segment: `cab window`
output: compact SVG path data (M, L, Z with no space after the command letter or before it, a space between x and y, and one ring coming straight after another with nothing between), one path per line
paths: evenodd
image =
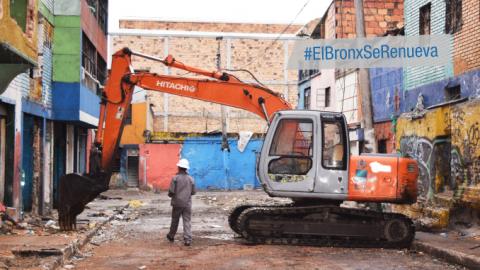
M341 121L328 121L322 120L322 163L323 167L330 169L342 169L346 168L346 153L345 132Z
M306 175L312 167L313 145L313 121L306 119L283 119L278 124L269 152L269 156L279 156L278 158L271 160L268 166L268 172L272 174Z

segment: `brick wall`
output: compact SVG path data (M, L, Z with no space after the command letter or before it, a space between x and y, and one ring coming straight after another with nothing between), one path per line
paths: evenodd
M112 52L126 46L133 50L163 58L168 54L172 54L176 59L189 65L208 70L216 70L216 58L218 43L220 43L221 63L221 68L240 69L248 69L263 83L276 92L283 94L294 108L297 101L297 73L294 69L290 71L285 69L289 54L292 50L293 41L289 40L256 39L238 38L228 38L218 41L213 37L165 36L145 36L124 35L112 37ZM201 133L221 130L220 114L222 109L219 105L156 92L149 92L147 96L154 112L154 132L190 132ZM271 34L279 33L285 26L271 25L191 23L173 23L144 21L121 21L120 26L131 28L162 27L165 28L148 28L158 30L170 30L221 31L233 31L241 33L252 31L256 33L267 31ZM248 130L259 133L265 131L265 121L251 113L228 107L227 131L235 133L241 130ZM195 75L172 69L168 70L161 64L133 56L133 66L138 69L148 69L152 72L193 77ZM254 81L251 76L243 72L233 73L243 80L250 82Z
M454 74L457 75L480 67L480 5L480 1L476 0L462 0L462 29L454 34L454 52L453 56L454 64Z
M383 1L371 0L364 0L364 16L366 37L381 36L388 30L402 27L404 22L403 17L403 0L387 0ZM355 32L355 9L353 0L335 0L336 11L335 15L336 23L336 38L353 38L356 36Z
M235 23L224 23L202 22L182 22L160 21L147 21L125 20L120 20L119 27L125 29L151 29L172 30L189 31L222 32L251 33L280 33L289 25L279 24L257 24ZM301 25L292 25L284 32L288 34L293 34L300 29Z
M403 0L388 0L384 1L368 0L364 0L364 13L365 31L367 37L383 36L387 31L403 27L404 25L403 11L404 7ZM361 121L361 103L360 96L357 95L358 91L358 73L356 72L337 72L336 77L336 82L337 104L336 106L337 110L344 112L350 125ZM335 16L335 38L356 38L356 22L354 0L334 0L335 12L329 9L326 14L326 22L331 16Z

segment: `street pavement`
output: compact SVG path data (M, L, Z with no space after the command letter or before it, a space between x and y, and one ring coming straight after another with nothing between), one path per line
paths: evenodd
M430 256L420 251L406 250L363 249L270 245L247 245L240 239L235 238L227 223L227 212L237 203L247 202L269 203L282 200L273 200L260 191L243 192L201 192L194 197L193 206L192 229L194 238L192 247L185 247L182 242L181 227L174 243L169 243L165 238L170 223L170 211L169 200L165 193L157 194L148 193L129 199L140 200L144 203L136 209L130 208L124 218L129 217L129 221L115 220L99 232L92 240L92 244L85 246L83 259L70 261L65 265L71 265L78 269L233 269L464 269L460 266L452 265Z
M417 234L419 238L411 250L360 249L278 245L249 245L240 238L236 238L228 226L227 217L229 211L234 205L247 202L258 203L284 202L286 199L271 199L261 191L201 192L194 196L192 221L193 243L189 248L182 245L182 224L173 244L167 241L165 237L169 227L171 207L166 192L156 193L134 190L111 190L105 193L103 199L98 199L88 205L89 209L79 217L83 227L79 232L66 234L59 232L48 235L43 239L53 239L40 245L31 245L34 241L26 242L26 237L41 237L33 235L9 235L9 245L4 244L5 236L0 235L0 254L7 269L163 269L467 269L460 265L446 262L452 258L432 251L431 247L446 250L447 255L455 254L465 261L466 255L472 256L474 261L466 261L474 264L479 250L470 248L478 242L461 241L467 243L461 249L450 243L456 239L438 235L421 233ZM71 247L69 252L59 255L28 256L28 251L16 255L7 251L16 249L48 251L49 246L62 251L61 244ZM468 265L472 270L480 265ZM63 240L56 244L55 239ZM430 253L441 257L432 257ZM11 259L5 261L6 256Z

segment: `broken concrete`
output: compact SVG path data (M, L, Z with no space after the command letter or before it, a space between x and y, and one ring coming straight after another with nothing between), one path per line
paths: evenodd
M431 255L442 259L448 262L464 266L470 269L480 269L480 236L471 236L467 237L455 235L455 232L434 234L422 232L417 232L415 241L413 245L413 249L424 252Z
M46 221L43 227L33 224L26 224L26 229L16 229L11 231L10 235L0 235L0 263L4 265L9 269L41 269L56 269L67 260L72 258L97 232L104 224L114 219L115 215L122 212L129 205L121 200L107 201L96 200L90 204L88 209L79 216L78 230L74 232L61 232L52 220Z

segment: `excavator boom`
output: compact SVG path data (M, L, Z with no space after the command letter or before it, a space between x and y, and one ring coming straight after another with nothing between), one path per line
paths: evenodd
M81 176L77 174L67 174L60 179L59 214L59 222L62 229L69 230L75 226L75 217L83 211L85 205L92 200L100 193L107 190L112 172L112 166L119 144L124 125L124 120L130 105L135 86L148 90L161 92L229 106L249 111L269 121L275 112L281 110L290 110L291 106L282 97L271 90L258 84L246 83L228 73L216 71L208 71L198 68L189 66L177 61L170 55L163 60L155 57L133 52L126 47L113 54L111 69L103 94L100 110L99 122L94 145L90 155L90 173L86 176ZM211 78L207 79L189 78L143 72L136 72L132 69L131 62L132 55L160 62L168 66Z

